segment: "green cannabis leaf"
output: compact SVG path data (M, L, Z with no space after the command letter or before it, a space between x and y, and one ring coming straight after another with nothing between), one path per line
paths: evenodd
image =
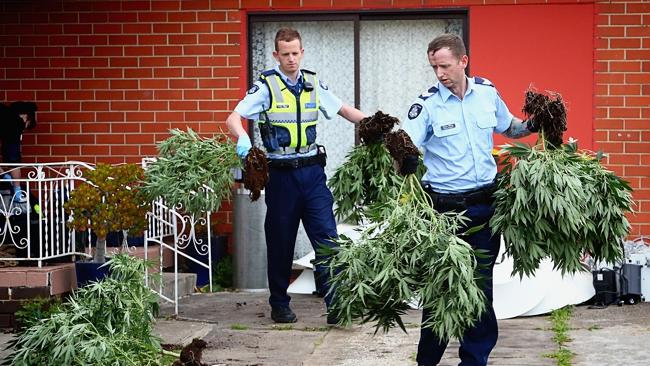
M539 266L540 261L547 257L552 259L555 268L565 273L573 273L585 269L581 261L584 255L591 255L594 260L615 263L623 257L622 242L629 232L630 226L625 214L632 211L632 190L626 182L602 166L594 154L579 152L575 143L566 144L553 150L518 143L504 147L502 151L507 157L503 162L505 168L499 181L499 188L495 193L496 212L490 222L493 232L502 232L507 253L513 257L514 265L513 274L532 275Z

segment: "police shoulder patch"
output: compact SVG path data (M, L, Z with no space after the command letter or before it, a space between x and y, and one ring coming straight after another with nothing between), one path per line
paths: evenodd
M247 94L253 94L259 90L259 86L256 84L254 84L247 92Z
M475 75L474 79L475 83L479 85L491 86L491 87L495 88L494 84L488 80L480 77L476 77Z
M421 112L423 108L421 104L416 103L412 105L408 113L408 116L410 120L417 118Z

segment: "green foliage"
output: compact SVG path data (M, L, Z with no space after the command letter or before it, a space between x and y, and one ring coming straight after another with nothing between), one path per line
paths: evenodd
M213 266L212 277L212 283L214 291L220 291L224 289L233 287L233 275L234 271L232 259L232 256L226 255Z
M100 163L93 169L85 170L83 174L87 181L82 183L71 192L70 197L64 206L66 211L73 216L67 225L82 232L91 229L101 240L98 240L97 262L104 262L105 238L109 232L125 230L135 233L141 233L147 224L146 215L149 209L148 202L140 190L143 173L142 168L135 164L112 165ZM103 242L103 248L99 247Z
M495 197L496 212L490 223L495 232L503 232L506 251L514 260L513 274L530 275L538 268L540 261L549 256L553 260L555 268L565 272L574 273L585 268L580 260L586 254L590 255L597 261L616 262L622 258L622 241L629 231L630 226L625 214L631 212L633 203L630 186L612 172L605 169L596 157L577 151L576 144L567 144L556 150L544 150L519 143L502 149L509 155L504 161L505 167Z
M29 328L37 323L41 320L49 317L54 313L58 312L61 304L61 300L57 298L50 299L44 298L36 298L23 303L20 310L16 311L15 315L17 323L20 325L21 329Z
M485 298L477 283L477 259L471 246L456 235L466 223L467 217L454 213L439 214L432 208L429 196L425 193L416 175L409 175L405 179L398 195L382 207L375 207L372 214L376 217L391 212L381 220L369 225L361 234L361 239L354 241L343 235L337 241L338 247L332 249L322 248L322 254L330 256L329 263L331 282L335 294L330 311L335 312L342 325L348 325L354 320L359 319L363 322L374 322L385 331L397 325L406 332L401 316L409 309L408 303L414 299L419 299L421 305L430 311L431 317L425 320L424 326L429 327L441 339L461 336L465 329L473 324L485 310Z
M199 215L204 211L218 211L222 201L229 198L234 181L232 169L236 167L241 167L241 162L236 153L234 143L224 135L213 138L203 138L191 129L184 131L173 129L169 138L158 145L159 155L157 160L147 168L145 174L146 178L143 189L151 200L161 197L169 204L173 206L181 206L187 213Z
M338 218L356 224L360 223L364 216L364 211L369 206L383 203L397 196L404 179L396 173L393 163L393 160L383 143L375 143L367 145L357 145L347 154L345 163L339 167L328 182L333 194L336 206L335 213ZM418 177L422 176L424 169L420 169Z
M11 365L21 366L62 365L107 365L159 365L160 349L159 339L152 334L154 317L158 309L157 296L144 285L144 261L119 253L109 261L111 272L109 277L78 290L50 316L31 326L11 342L12 354L5 360Z
M553 340L558 344L558 350L544 356L551 358L555 358L558 366L571 366L574 355L570 350L566 348L566 343L570 342L571 340L568 334L569 330L569 321L573 312L573 306L568 306L563 308L554 310L551 314L552 329L554 333Z

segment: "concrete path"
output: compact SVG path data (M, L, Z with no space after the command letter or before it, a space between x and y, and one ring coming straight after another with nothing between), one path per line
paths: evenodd
M209 344L203 355L203 361L208 365L238 366L249 365L280 366L308 365L321 366L413 366L418 342L420 313L412 310L404 318L408 334L397 329L374 335L374 326L370 324L353 326L347 329L326 327L325 309L321 299L314 296L293 295L292 306L299 319L297 323L286 325L276 325L270 320L266 293L227 292L189 296L181 300L179 318L170 317L174 307L163 305L161 317L157 322L155 329L165 343L181 345L189 343L195 337L204 339ZM576 307L571 321L570 342L566 345L575 355L572 366L650 365L647 349L650 344L650 302L635 305L611 306L605 309L591 309L586 306ZM556 360L545 356L557 350L552 338L551 324L547 316L500 320L500 335L498 343L490 358L489 365L522 366L537 366L556 365ZM458 343L452 340L440 366L458 365L457 355ZM0 350L10 338L9 334L0 334Z

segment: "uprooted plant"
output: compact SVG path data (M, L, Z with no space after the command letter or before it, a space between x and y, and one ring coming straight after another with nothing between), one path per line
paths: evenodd
M416 299L431 314L422 326L429 327L441 339L461 337L464 331L473 324L485 310L485 297L477 282L477 259L470 245L456 235L464 228L467 218L457 213L440 214L433 209L429 198L415 175L407 175L398 195L384 205L383 212L391 212L383 220L371 224L362 231L360 239L355 241L343 235L336 241L337 247L328 250L323 247L323 253L330 256L327 264L330 269L331 287L335 293L330 310L335 313L342 325L349 325L355 320L366 322L376 322L377 331L381 327L385 332L396 325L406 332L401 317L409 307L408 303Z
M110 275L103 280L84 287L74 292L68 301L57 307L51 314L30 326L9 343L13 353L5 359L5 364L18 366L65 365L96 365L100 366L125 365L139 366L144 365L158 365L161 358L161 349L158 337L153 334L153 321L158 309L157 296L144 285L145 264L142 260L122 254L117 254L107 263L111 269Z
M566 112L560 95L552 92L553 98L530 91L526 92L525 112L533 115L543 131L535 147L519 143L505 146L501 152L504 167L495 196L495 213L490 222L494 232L503 232L506 253L512 255L514 263L513 274L532 275L543 258L550 257L556 269L571 273L586 269L580 260L589 254L594 260L615 263L623 257L622 242L629 232L630 226L625 214L632 211L633 202L630 185L600 164L601 155L579 150L576 142L562 144L563 133L566 129Z
M390 131L400 121L378 110L373 116L364 118L359 124L359 133L362 143L356 146L347 154L345 162L337 169L328 183L332 191L336 205L335 214L340 219L357 224L362 221L366 208L376 203L380 203L396 196L404 179L396 173L393 167L393 161L382 143L384 135Z
M234 143L224 135L218 135L213 138L203 138L191 129L184 131L173 129L170 137L158 145L159 156L145 171L145 180L143 189L151 200L161 197L169 204L173 206L181 206L187 213L199 215L205 211L217 212L223 199L229 199L234 181L232 170L241 166L240 160L237 156Z
M269 178L268 163L265 152L257 147L252 147L249 151L245 159L244 166L244 187L250 191L250 197L251 201L256 201L261 196L261 191L267 185Z
M567 129L566 107L560 93L549 92L549 95L539 93L530 88L525 94L525 101L522 110L526 115L533 118L540 128L540 132L547 148L552 149L559 148L563 142L563 134Z

